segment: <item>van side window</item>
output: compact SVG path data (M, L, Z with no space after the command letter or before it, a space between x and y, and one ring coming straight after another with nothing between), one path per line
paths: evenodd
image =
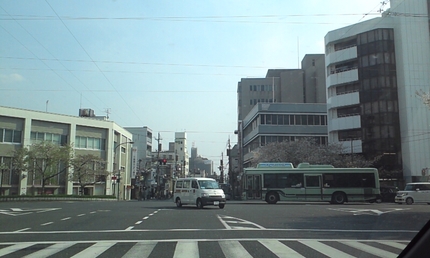
M185 180L187 181L183 181L183 188L190 188L190 180Z
M197 189L198 189L198 186L197 181L193 180L195 181L192 181L192 188Z
M176 188L182 188L183 182L184 181L177 181L176 184Z

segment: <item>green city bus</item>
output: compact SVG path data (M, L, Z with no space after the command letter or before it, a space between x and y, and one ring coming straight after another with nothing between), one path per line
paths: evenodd
M279 201L304 201L327 202L334 204L342 204L345 202L372 202L376 201L380 194L379 177L377 168L335 168L331 165L311 165L308 163L301 163L295 169L292 163L261 163L255 168L245 168L242 178L243 190L242 197L247 200L256 199L260 199L265 201L270 204L275 204Z

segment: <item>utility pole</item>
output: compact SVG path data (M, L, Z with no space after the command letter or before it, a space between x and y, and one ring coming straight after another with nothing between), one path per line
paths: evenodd
M162 140L161 136L160 138L160 133L158 133L158 138L155 138L155 139L157 142L157 160L156 174L157 190L157 194L159 194L160 188L160 170L159 166L160 154L161 149L160 140Z
M234 172L232 168L231 155L231 149L230 138L229 136L228 143L227 155L228 157L228 170L229 180L232 192L232 197L234 200L235 192L235 177Z
M221 157L219 169L220 169L220 183L224 183L224 174L223 159L223 153L221 153Z

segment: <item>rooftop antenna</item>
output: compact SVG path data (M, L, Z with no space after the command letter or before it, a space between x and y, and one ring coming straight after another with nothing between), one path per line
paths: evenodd
M104 113L106 113L106 118L109 119L109 114L111 113L110 110L112 109L108 108L105 108Z
M46 103L46 112L48 112L48 106L49 100L47 100Z

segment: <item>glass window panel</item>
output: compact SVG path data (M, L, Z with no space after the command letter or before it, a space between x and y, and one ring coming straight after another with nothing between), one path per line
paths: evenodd
M67 144L67 135L61 135L61 145L63 146Z
M59 134L53 134L52 137L52 142L56 144L60 144L61 140L61 138Z
M314 116L315 122L314 124L317 125L321 125L320 116L318 115L316 115Z
M80 137L80 148L86 148L87 144L87 138L85 137Z
M308 125L314 125L314 116L313 115L309 115L307 116L308 120Z
M288 115L284 115L284 125L290 125L290 116Z
M7 129L5 129L4 132L4 142L12 142L13 140L13 130Z
M31 132L30 138L32 142L33 141L36 140L37 134L36 132ZM2 133L0 128L0 135ZM0 137L0 141L2 138L3 137Z
M20 131L15 130L14 132L13 141L15 143L21 143L21 138L22 132Z
M43 133L37 132L36 139L38 141L44 141L45 134Z
M3 142L3 139L4 129L0 129L0 142Z
M278 125L284 125L284 115L278 115Z
M95 149L101 149L101 139L97 138L94 138L93 147Z
M307 116L306 115L302 115L301 117L302 125L308 125Z
M89 139L88 137L87 144L87 148L92 149L94 149L94 138L90 137Z
M295 122L294 125L302 125L301 118L301 116L299 115L295 115L294 118L295 118Z
M46 133L45 136L45 140L51 142L52 140L52 134L50 133Z

